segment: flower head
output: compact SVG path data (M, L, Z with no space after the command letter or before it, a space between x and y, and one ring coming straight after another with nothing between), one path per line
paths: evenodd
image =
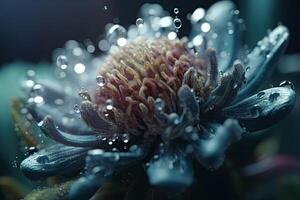
M291 110L295 102L295 93L291 83L286 81L278 86L253 94L262 83L286 46L289 33L285 26L280 25L259 42L257 46L250 53L239 45L239 37L242 24L234 5L229 1L222 1L213 5L204 16L204 9L197 9L191 16L193 30L190 38L177 39L176 30L180 29L178 18L173 19L158 5L145 4L142 9L142 17L126 34L126 29L118 25L111 26L107 33L107 39L100 41L100 47L103 51L106 44L111 48L105 57L93 57L73 41L67 43L66 48L61 50L57 62L59 67L60 85L56 87L51 81L37 80L35 85L30 87L29 98L26 106L44 134L50 139L42 149L25 159L21 165L21 170L29 177L35 179L56 175L64 175L77 174L79 170L85 173L74 183L70 191L70 197L75 199L92 196L108 177L133 165L144 164L151 185L163 188L168 192L182 191L193 183L194 175L191 161L196 160L203 166L210 169L216 169L222 165L227 147L237 141L245 134L265 128L275 123ZM83 86L78 98L74 91Z

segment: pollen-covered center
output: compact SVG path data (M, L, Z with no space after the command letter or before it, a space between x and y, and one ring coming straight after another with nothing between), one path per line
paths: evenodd
M166 105L165 109L167 113L173 112L177 113L179 109L177 94L178 89L184 84L188 85L194 92L197 95L204 99L207 98L210 87L207 83L207 78L205 64L206 61L199 60L186 46L185 41L177 39L173 40L169 40L165 38L155 39L150 39L140 38L127 44L116 52L107 57L105 62L101 67L97 78L103 79L103 84L96 90L95 99L99 115L113 123L117 128L117 132L126 132L137 135L157 135L162 131L158 121L155 117L154 108L155 99L159 98L163 99Z

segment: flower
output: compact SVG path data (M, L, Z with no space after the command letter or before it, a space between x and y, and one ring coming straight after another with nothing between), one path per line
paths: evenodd
M222 1L213 5L207 12L200 8L196 9L190 18L193 28L190 38L177 39L177 33L182 25L179 18L172 19L158 4L145 4L142 8L142 18L138 18L136 26L131 26L128 31L120 25L110 25L105 39L100 41L99 46L102 51L109 50L108 55L101 57L95 57L90 54L94 47L89 44L86 52L76 41L69 41L64 49L56 51L58 77L55 81L35 80L31 75L25 83L29 97L26 104L26 108L37 123L40 129L47 137L43 141L46 145L25 159L21 164L21 169L25 175L34 180L54 175L71 176L83 172L83 176L73 183L69 193L70 199L86 199L92 196L110 176L118 172L126 170L132 166L140 164L144 165L150 184L172 194L183 191L193 183L194 177L192 161L197 160L199 164L209 169L217 169L222 165L228 146L237 141L244 135L267 127L275 123L291 111L295 102L295 93L291 82L285 81L278 86L254 93L270 73L272 68L286 47L289 34L287 28L280 25L263 38L252 51L240 47L239 40L243 25L234 4L229 1ZM74 94L83 86L78 97Z

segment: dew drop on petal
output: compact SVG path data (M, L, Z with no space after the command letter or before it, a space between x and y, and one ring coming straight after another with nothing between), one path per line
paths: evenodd
M80 108L78 104L75 104L73 108L75 112L76 113L80 113Z
M96 79L97 85L101 87L103 87L105 84L105 78L103 76L99 75L96 77Z
M162 111L164 109L165 105L165 103L162 99L158 98L155 102L155 107L158 111Z
M260 106L256 105L254 105L250 110L251 115L254 117L259 117L261 114L262 110Z
M112 110L113 108L113 101L111 99L107 99L109 100L106 100L105 105L107 110Z
M29 147L27 152L28 152L29 155L31 155L38 151L38 148L34 146L30 146L32 147Z
M294 86L292 82L286 80L282 82L278 85L281 87L287 87L293 89L294 89Z
M280 94L276 92L271 94L270 93L269 100L271 102L273 102L277 100L277 99L280 95Z
M38 157L37 156L36 160L38 163L45 164L49 162L49 159L47 155L42 155Z
M265 94L265 92L261 91L263 92L259 92L257 95L258 98L262 98Z

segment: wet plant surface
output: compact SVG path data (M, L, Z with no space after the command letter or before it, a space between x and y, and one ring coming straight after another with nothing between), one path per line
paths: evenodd
M283 25L279 25L262 38L252 50L244 46L241 39L246 27L235 5L229 1L221 1L214 4L207 10L198 8L188 16L192 28L189 36L180 38L178 35L183 24L179 16L180 8L174 8L173 13L168 13L158 4L144 4L135 23L125 28L119 24L107 24L105 34L99 41L98 48L90 41L81 44L73 40L67 41L64 47L54 51L52 68L42 77L34 70L27 70L26 79L21 83L23 94L12 100L12 116L18 133L26 150L25 158L20 164L14 163L28 179L50 183L46 187L35 189L28 194L25 199L210 199L222 197L226 199L260 198L247 195L254 179L273 176L283 171L298 171L300 167L298 160L285 156L272 156L256 162L245 141L256 143L266 135L254 133L276 124L293 110L296 100L295 86L289 80L282 81L277 85L260 91L259 88L271 74L272 70L287 46L290 31ZM19 191L10 179L3 182L4 187ZM217 193L212 192L217 182L219 186ZM26 192L20 192L16 198L20 198ZM96 49L100 50L100 54L96 53Z

